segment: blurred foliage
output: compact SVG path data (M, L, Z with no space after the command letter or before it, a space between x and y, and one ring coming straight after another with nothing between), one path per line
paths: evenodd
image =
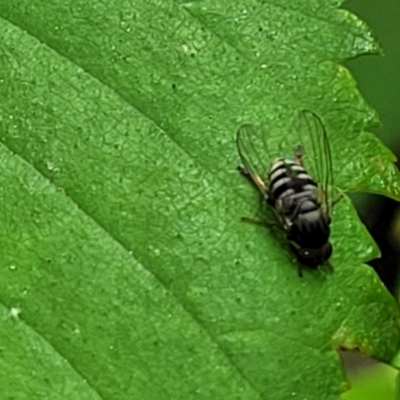
M400 142L400 115L398 111L400 96L400 76L399 72L400 60L399 44L400 40L400 24L398 23L400 15L400 2L396 0L352 0L345 3L345 8L353 12L367 22L374 32L384 51L384 57L361 57L348 61L346 65L354 75L365 98L378 110L384 127L376 132L397 154Z
M378 110L382 121L382 128L376 130L376 134L386 143L399 158L400 154L400 115L398 111L400 96L400 53L398 47L400 40L400 27L398 23L400 15L400 3L396 0L352 0L345 3L346 8L365 20L375 33L384 50L384 57L359 57L345 63L357 80L360 90L371 105ZM399 204L392 200L376 196L364 196L354 199L365 222L378 244L382 252L382 258L372 263L389 289L393 292L399 291L397 279L399 262L399 253L397 249L400 236ZM391 400L396 398L395 383L396 372L392 368L382 365L378 365L350 375L352 390L342 397L346 400Z
M400 65L400 53L397 46L400 41L400 27L398 23L400 15L400 3L396 0L386 0L382 2L378 0L351 0L345 3L346 8L365 20L373 30L384 51L384 57L359 57L345 63L355 77L359 87L364 96L371 105L379 111L383 127L374 131L391 149L399 159L400 153L400 116L398 112L398 108L400 97L400 74L398 73ZM376 241L383 256L371 263L392 294L398 292L398 273L400 261L400 254L398 250L400 237L394 233L394 226L398 213L398 203L392 200L376 196L362 194L352 197L366 225Z
M382 364L379 364L368 368L360 372L350 374L349 379L351 383L352 389L348 392L342 395L343 400L395 400L396 396L395 380L397 371L390 367Z

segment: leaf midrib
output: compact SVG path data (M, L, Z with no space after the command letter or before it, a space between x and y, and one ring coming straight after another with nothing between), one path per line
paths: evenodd
M174 291L168 287L162 279L153 270L149 269L134 255L132 250L127 248L122 242L103 226L103 224L88 212L76 200L73 195L67 195L65 190L61 190L65 197L70 199L82 212L86 216L91 220L113 241L129 254L138 265L153 276L167 292L171 294L176 302L181 306L183 311L186 312L216 347L221 354L226 358L229 363L248 384L252 388L259 398L261 398L261 394L240 368L235 363L232 358L226 353L212 334L205 326L185 305L176 295ZM20 29L52 50L58 56L77 66L101 85L112 92L126 104L134 109L147 119L153 123L173 143L198 165L209 173L227 188L228 186L226 182L220 178L209 169L205 163L203 164L171 135L154 119L136 104L130 102L117 90L110 86L100 78L94 75L88 70L65 55L52 46L37 37L27 29L17 25L12 21L3 17L6 20L12 25ZM45 176L39 169L21 154L10 149L7 144L0 140L6 149L14 154L20 159L29 165L44 179L57 189L63 189L63 187L56 185L54 181ZM50 343L51 347L55 349L62 357L66 359L61 352L60 352ZM88 378L83 377L88 383L89 387L93 388ZM83 375L70 363L74 370L81 376ZM30 328L43 338L43 336L32 327ZM47 338L42 339L48 342ZM232 187L229 191L232 192Z

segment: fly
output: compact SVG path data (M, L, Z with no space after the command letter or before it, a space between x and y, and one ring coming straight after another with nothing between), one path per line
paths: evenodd
M332 161L330 147L326 131L320 118L310 110L302 110L297 116L292 127L294 137L298 137L301 145L290 146L290 135L274 144L269 140L265 131L259 127L252 125L244 125L237 131L237 147L243 166L238 168L241 174L250 180L261 194L263 198L276 212L286 233L286 237L290 247L300 262L313 269L317 268L330 258L332 251L332 246L329 240L331 217L333 181ZM309 153L303 152L305 147Z

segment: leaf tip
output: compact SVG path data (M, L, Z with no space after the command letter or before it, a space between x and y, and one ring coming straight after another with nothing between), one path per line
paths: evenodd
M371 356L373 352L373 349L370 344L367 340L361 340L358 338L347 329L343 326L338 329L334 335L332 339L334 347L338 350L343 351L354 352L362 354L366 356Z

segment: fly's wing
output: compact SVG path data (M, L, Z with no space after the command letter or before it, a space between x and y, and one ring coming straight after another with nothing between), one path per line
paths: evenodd
M240 157L245 169L245 172L257 187L260 192L266 197L268 197L268 184L267 180L270 169L274 161L279 158L293 160L295 155L295 144L289 142L289 136L286 131L282 136L282 131L277 135L267 132L259 126L248 124L241 126L237 133L237 146Z
M265 181L268 170L268 164L270 161L268 158L268 149L266 143L265 132L258 126L247 124L241 126L238 131L236 141L238 152L245 170L244 173L248 175L263 196L268 196L268 190Z
M293 124L293 128L299 137L300 143L304 150L304 167L313 179L317 182L323 206L327 211L330 216L333 197L333 175L332 160L330 146L327 134L321 119L313 112L308 110L303 110L298 113Z

